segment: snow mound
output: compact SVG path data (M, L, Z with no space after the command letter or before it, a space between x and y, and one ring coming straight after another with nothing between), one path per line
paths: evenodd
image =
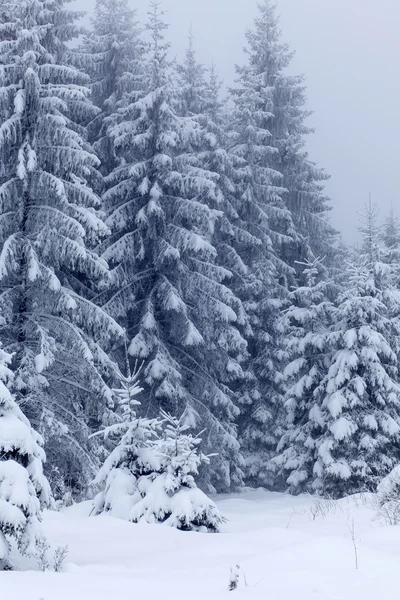
M227 597L231 569L239 565L238 588L233 592L238 599L255 600L383 600L395 598L398 585L398 565L400 557L400 529L396 527L382 527L376 519L373 496L356 496L337 501L327 501L307 496L293 496L257 490L214 498L216 506L228 519L219 534L211 535L180 531L174 528L147 524L144 520L136 524L109 516L89 517L91 503L76 504L60 513L45 512L43 527L52 547L68 545L69 553L62 573L27 571L1 574L1 600L111 600L129 600L138 595L150 600L169 598L186 600L189 593L192 600L222 600ZM358 556L358 571L355 565L354 548L351 531L353 524ZM34 569L36 564L25 564L25 569Z

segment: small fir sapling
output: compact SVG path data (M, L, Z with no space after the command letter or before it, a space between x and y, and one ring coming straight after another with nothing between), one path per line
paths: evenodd
M141 498L138 488L138 481L141 476L152 474L159 469L159 460L148 445L149 441L155 439L156 433L160 427L159 419L145 419L136 417L136 408L141 404L136 398L142 391L138 381L140 370L136 365L132 373L131 368L127 358L127 377L118 370L120 388L113 391L120 409L120 421L104 429L100 434L117 442L115 447L101 468L94 482L102 488L94 500L93 513L97 514L105 512L120 518L128 519L132 508Z
M157 441L149 443L155 450L160 460L160 473L141 477L139 481L139 489L143 499L133 507L130 519L135 522L144 520L149 523L161 522L169 526L184 530L218 532L224 520L214 502L196 486L195 477L201 464L209 464L210 456L205 456L199 449L201 439L188 433L189 426L185 421L185 413L179 419L161 411L165 426L163 434Z

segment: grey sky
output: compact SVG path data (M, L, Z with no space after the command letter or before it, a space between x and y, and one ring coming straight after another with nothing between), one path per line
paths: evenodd
M327 186L333 204L332 221L349 243L355 238L357 225L357 211L362 210L370 191L374 201L380 205L383 219L392 203L400 217L398 180L400 172L399 150L400 134L400 78L398 74L400 51L400 8L396 0L280 0L281 23L285 39L296 52L292 69L306 74L308 89L308 107L315 112L309 123L317 130L309 142L310 156L330 173L331 179ZM169 37L174 55L181 56L186 46L188 30L192 22L199 59L209 65L214 59L225 82L232 83L234 76L234 64L243 62L244 33L256 14L256 0L164 0L167 21L170 25ZM137 8L139 16L144 20L147 2L143 0L131 0L132 7ZM95 0L79 0L78 6L91 11Z

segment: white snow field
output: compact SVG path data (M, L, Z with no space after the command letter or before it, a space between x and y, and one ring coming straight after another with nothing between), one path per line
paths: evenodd
M106 516L88 517L91 503L76 505L62 513L48 512L45 517L44 526L50 542L55 545L68 545L69 551L62 573L31 571L0 573L0 600L162 600L166 599L217 600L230 596L252 600L391 600L398 596L398 578L400 559L400 527L386 526L377 519L371 497L356 496L336 502L318 501L307 496L294 497L255 490L232 496L217 497L217 504L229 520L220 534L184 533L161 525L133 524ZM228 592L230 567L240 564L241 574L238 589ZM358 554L358 571L356 567L352 529Z

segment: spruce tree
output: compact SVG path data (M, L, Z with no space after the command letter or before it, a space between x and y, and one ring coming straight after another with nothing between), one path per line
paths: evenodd
M94 109L89 100L88 77L72 64L67 42L79 33L75 23L78 15L65 9L65 1L25 0L8 2L5 20L1 27L3 41L0 46L1 125L0 130L0 276L1 284L0 307L4 320L0 329L6 350L14 353L13 368L15 375L14 389L17 401L36 428L43 432L50 463L59 469L72 485L82 486L95 468L87 446L88 426L98 427L106 403L111 400L110 392L101 375L110 371L110 362L104 351L123 334L121 328L91 300L107 279L107 264L91 249L109 230L98 216L99 200L87 184L99 163L85 140L83 124L92 118Z
M100 469L93 483L101 488L94 500L93 507L93 514L108 513L119 518L130 520L133 506L142 499L139 487L140 478L144 476L155 476L160 467L160 459L148 445L153 441L160 426L160 421L156 419L143 419L136 415L137 408L141 403L136 398L143 391L139 383L140 368L131 369L128 355L126 362L127 373L125 377L119 369L117 373L117 378L121 387L114 390L117 409L117 422L104 429L101 433L107 443L108 439L114 447Z
M350 265L347 270L348 286L338 299L336 321L330 335L330 342L334 351L330 368L314 394L319 407L313 416L323 429L316 445L313 486L318 492L338 496L363 491L374 491L382 476L389 473L399 460L400 418L400 386L398 382L398 358L394 350L399 334L400 295L393 282L393 266L386 262L378 243L378 230L374 209L370 205L362 229L364 250L357 264Z
M206 70L204 66L197 61L192 26L189 33L188 47L185 53L185 58L183 63L177 65L177 70L180 87L181 104L180 111L184 116L190 116L199 117L205 114L207 103L207 95Z
M130 8L128 0L96 0L92 25L92 29L85 37L79 51L91 81L92 101L101 110L88 125L89 137L101 162L101 170L104 176L110 174L117 164L111 137L108 134L108 130L116 121L119 105L125 94L139 90L141 83L144 45L140 38L139 26L136 20L134 11Z
M267 471L281 433L279 415L283 400L282 371L288 359L281 329L280 311L290 303L289 292L299 276L297 262L300 258L314 255L323 257L328 270L334 263L335 251L335 233L327 219L329 202L323 191L323 184L327 177L309 158L305 148L306 137L311 131L305 123L310 113L305 109L305 90L303 78L289 75L287 71L292 59L289 47L282 42L275 2L264 0L259 5L259 12L252 29L247 34L247 64L237 68L238 79L232 93L234 104L232 128L235 135L230 151L239 163L235 170L238 199L240 203L238 212L243 222L242 229L252 236L243 237L240 255L249 269L249 277L242 279L238 292L250 318L253 335L250 339L251 364L254 376L254 386L248 387L242 399L241 438L246 450L249 480L266 485L272 485L274 474Z
M226 342L215 334L215 329L224 328L229 331L230 324L238 322L240 305L225 283L230 273L215 262L217 253L212 240L212 233L221 213L202 200L214 193L215 185L212 174L198 168L193 150L199 147L202 131L194 117L180 115L180 94L170 70L163 36L165 28L158 1L151 4L148 29L151 37L143 96L127 95L119 111L119 122L110 130L119 164L106 181L108 188L104 200L112 235L103 255L109 261L121 283L104 304L104 308L124 324L132 341L129 350L132 356L145 361L143 406L145 411L157 415L160 407L173 413L190 406L193 426L201 424L208 429L203 442L207 449L220 451L211 472L207 473L205 484L225 490L241 481L239 446L233 421L238 413L229 388L215 377L213 369L228 368L228 358L217 350Z
M382 239L386 248L390 251L394 252L398 250L400 246L400 224L398 218L395 213L393 207L390 208L389 214L385 221L383 225Z
M220 97L221 83L214 65L207 71L204 66L197 61L192 32L191 32L184 62L178 66L178 82L180 90L180 113L186 117L191 116L199 126L199 136L197 145L193 147L192 166L200 173L206 173L213 183L213 187L207 186L196 199L212 209L218 211L218 218L208 236L216 251L213 263L218 267L226 285L233 294L235 310L238 318L235 322L214 321L209 329L208 351L208 369L216 381L228 387L231 395L238 403L243 394L243 390L251 376L247 363L249 358L247 337L250 332L249 318L241 301L236 292L243 277L248 274L248 270L240 254L242 247L241 242L248 236L239 217L234 176L235 170L240 161L227 151L230 138L226 106ZM217 347L214 340L218 340Z
M400 224L392 206L391 208L388 217L386 218L380 231L380 236L385 256L385 261L390 263L393 267L396 287L400 290Z
M236 169L243 165L243 161L228 150L234 133L229 129L229 113L226 107L226 102L221 99L221 83L215 65L211 65L209 75L205 79L205 103L199 119L203 129L203 143L198 158L204 168L214 174L218 192L215 196L215 206L223 213L217 223L214 238L219 263L227 268L232 274L230 284L232 290L239 290L243 284L243 278L248 275L249 269L245 261L248 248L254 243L254 238L245 228L245 224L240 217L241 203L236 192L235 177ZM248 320L244 313L239 324L245 335L248 334Z
M201 439L188 433L190 427L185 421L185 414L178 418L161 412L164 422L164 433L159 439L150 445L160 460L160 474L145 476L139 481L139 489L143 497L133 508L130 519L135 522L162 523L168 526L187 531L199 531L218 532L224 520L214 502L203 493L196 485L195 478L199 473L199 468L202 463L208 465L210 461L209 457L202 454L199 450Z
M238 198L238 214L241 222L240 229L246 233L239 237L239 252L248 270L247 274L239 279L236 291L245 306L251 329L249 340L250 360L253 381L247 386L241 398L242 412L240 419L241 438L246 456L248 481L257 485L273 485L273 476L265 468L274 452L280 435L274 424L282 401L282 390L280 382L284 356L280 349L279 313L286 302L288 289L295 282L295 270L285 260L294 244L296 233L291 215L284 201L283 175L275 168L277 148L273 146L271 130L273 115L274 88L269 80L269 55L264 55L263 50L268 41L259 18L255 23L255 32L247 32L249 62L244 67L237 67L237 83L232 92L234 107L232 126L234 132L230 152L237 164L235 171L236 194Z
M308 256L310 252L315 256L325 257L326 268L334 266L337 233L329 223L330 200L324 191L324 183L329 178L325 171L311 160L305 148L308 136L313 133L313 129L308 126L307 121L312 114L306 107L306 89L304 76L292 75L288 73L294 54L287 44L283 42L276 2L272 0L263 0L259 5L259 14L255 21L255 28L248 34L249 48L249 62L257 71L264 95L268 97L270 116L268 127L270 134L270 144L276 150L271 157L271 166L282 174L281 185L284 189L282 196L285 206L290 212L294 227L293 244L282 247L280 256L293 267L299 258Z
M277 449L277 456L271 459L277 470L277 480L288 485L291 493L300 493L304 491L312 491L313 475L316 449L319 437L324 433L319 417L320 410L315 393L328 371L332 357L332 352L329 341L329 331L334 313L334 305L328 300L330 284L324 278L325 271L320 259L312 259L298 265L304 269L299 285L289 294L290 307L284 310L281 318L285 344L289 360L283 372L283 385L286 391L284 398L284 409L279 417L284 420L280 423L284 432Z

